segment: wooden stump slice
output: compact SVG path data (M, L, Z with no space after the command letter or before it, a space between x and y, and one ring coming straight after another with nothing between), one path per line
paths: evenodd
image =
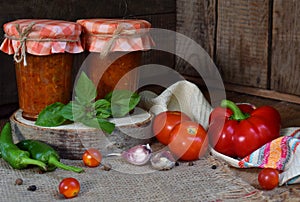
M61 158L79 160L81 160L85 150L89 148L96 148L104 155L114 152L120 152L136 145L150 143L152 136L152 131L151 122L153 115L139 108L136 108L133 114L120 118L114 118L109 120L115 123L116 127L112 134L108 134L99 129L88 127L80 123L75 123L63 125L55 127L44 127L36 126L34 121L27 120L22 117L22 112L20 109L13 114L10 119L14 141L16 143L25 139L33 139L42 141L48 144L58 151Z

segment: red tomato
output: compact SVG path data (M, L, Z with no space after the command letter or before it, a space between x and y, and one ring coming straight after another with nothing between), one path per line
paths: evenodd
M203 156L206 152L208 148L208 139L207 134L204 128L199 123L190 121L186 121L178 124L173 129L170 134L170 141L169 145L168 145L171 152L175 155L181 160L189 161L196 160Z
M89 167L95 167L99 166L102 160L102 156L99 150L98 150L94 148L89 148L91 149L86 150L84 153L82 158L85 165Z
M278 186L279 182L279 174L278 170L271 168L263 168L259 173L258 177L258 181L262 189L267 190L271 190Z
M155 117L153 123L153 132L155 136L159 142L165 145L168 145L169 143L169 136L171 131L174 127L176 125L184 121L191 121L191 120L187 115L182 112L178 111L164 111L166 112L162 112Z
M80 190L80 184L77 179L71 177L69 178L64 178L60 183L58 189L59 187L59 193L61 193L66 198L72 198L77 196Z

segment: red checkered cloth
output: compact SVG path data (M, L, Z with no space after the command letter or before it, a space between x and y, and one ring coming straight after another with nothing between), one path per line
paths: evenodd
M15 59L22 59L26 53L26 52L35 55L50 55L56 53L62 53L66 52L73 53L78 53L83 52L83 48L80 40L80 36L82 29L80 25L73 22L63 21L59 20L41 19L21 19L4 24L5 38L0 48L4 52L8 54L14 54L20 58L15 57Z
M82 25L84 34L83 41L86 50L93 52L99 52L122 51L128 51L147 50L151 48L154 44L149 34L150 23L144 20L128 19L82 19L77 21L78 24Z

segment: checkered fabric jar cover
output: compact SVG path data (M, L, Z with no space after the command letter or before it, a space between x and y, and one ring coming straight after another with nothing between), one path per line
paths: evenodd
M61 20L39 19L21 19L4 24L3 28L5 33L5 38L0 48L2 51L8 54L23 55L21 54L29 53L35 55L50 55L56 53L62 53L66 52L73 53L78 53L83 52L83 48L81 44L80 36L82 29L82 27L74 22L63 21Z
M82 25L83 29L84 36L83 38L85 49L91 52L103 52L126 51L132 51L145 50L150 49L153 44L154 44L149 34L150 23L144 20L130 19L82 19L77 21L78 24Z

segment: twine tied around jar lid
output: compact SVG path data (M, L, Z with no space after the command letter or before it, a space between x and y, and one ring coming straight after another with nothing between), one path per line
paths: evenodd
M19 24L16 24L15 26L17 31L18 31L20 38L19 37L20 43L20 44L17 49L17 50L14 54L14 60L18 63L20 63L24 58L24 66L27 66L26 57L26 41L28 34L29 36L30 31L35 23L36 22L32 22L25 28L23 32L21 30ZM19 58L18 59L19 52L21 49L21 54ZM5 34L5 37L8 38L10 37Z
M14 54L14 58L15 62L19 63L23 60L24 67L25 66L27 66L26 55L26 41L46 42L54 41L57 42L75 42L80 41L80 38L76 39L76 40L60 38L55 39L53 38L29 38L28 36L30 33L33 27L36 23L34 22L29 23L26 28L22 31L19 24L15 24L16 29L20 37L10 36L6 34L4 36L9 39L14 40L20 41L20 45L18 46L16 51Z
M111 37L105 44L103 47L102 51L100 53L100 57L102 60L105 56L106 57L113 47L113 45L118 38L123 37L139 37L144 35L146 33L140 30L138 33L137 30L131 29L133 30L128 30L125 25L120 24L117 27L113 33L114 34L92 34L92 36L94 36L104 38Z

